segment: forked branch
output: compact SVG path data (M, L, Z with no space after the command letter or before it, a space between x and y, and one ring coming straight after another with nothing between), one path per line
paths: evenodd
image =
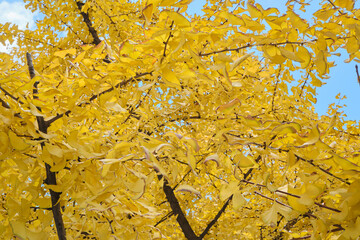
M186 238L190 240L196 240L201 239L195 233L191 227L183 211L182 210L177 198L176 197L173 190L166 179L165 177L163 180L163 190L169 203L173 213L176 217L176 219L180 226ZM160 180L164 177L162 175L158 175L158 179Z

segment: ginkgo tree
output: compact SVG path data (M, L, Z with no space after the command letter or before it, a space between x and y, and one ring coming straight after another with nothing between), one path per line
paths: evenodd
M42 13L42 19L37 22L34 30L21 30L11 24L1 25L0 41L17 42L10 55L1 52L0 73L0 235L5 239L308 239L357 239L360 235L360 135L358 122L347 120L341 105L330 104L327 115L319 116L314 110L316 88L328 81L328 74L335 64L328 59L344 48L348 54L348 62L359 60L360 26L360 10L354 8L354 0L323 0L311 20L301 17L307 3L303 0L288 0L284 14L273 8L265 9L255 1L229 0L207 0L200 15L187 15L187 9L191 0L149 0L145 1L73 0L30 0L25 3L28 9Z

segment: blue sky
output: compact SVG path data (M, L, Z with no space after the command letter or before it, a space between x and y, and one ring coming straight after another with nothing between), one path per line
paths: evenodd
M356 62L344 63L344 60L348 58L346 51L342 51L340 57L334 57L328 60L335 61L337 66L331 69L329 74L330 78L325 80L326 84L317 90L318 93L317 98L316 111L320 114L326 114L329 104L334 103L342 105L344 104L348 107L343 108L348 120L360 121L360 103L360 87L358 83L355 68ZM4 23L9 21L17 24L24 30L28 21L29 27L33 28L35 23L36 15L25 9L24 4L20 1L8 0L6 1L0 0L0 23ZM286 12L285 4L288 0L256 0L256 2L261 4L264 8L273 7L277 8L282 12ZM319 5L320 0L312 0L309 7L306 9L306 13L302 13L301 16L311 21L312 14ZM188 13L194 13L201 14L201 9L206 0L194 0L189 7ZM340 93L348 98L340 101L334 98L339 93ZM0 44L0 51L6 51L6 48ZM360 7L360 2L356 3L356 7Z
M348 106L343 108L348 120L353 120L360 121L360 88L355 70L355 61L348 63L344 63L344 60L348 58L347 52L345 50L340 52L342 56L329 58L329 61L334 61L337 66L330 69L329 79L323 80L326 84L317 89L317 103L315 106L316 112L321 115L326 114L328 107L332 102L340 105L346 105ZM287 10L285 4L288 0L256 0L255 2L261 4L264 9L271 7L274 7L278 9L283 13ZM319 6L320 0L306 1L311 3L306 9L306 13L301 13L301 17L305 18L311 22L312 15ZM194 13L201 14L201 9L205 1L206 0L194 0L189 7L188 13ZM340 101L334 97L341 92L341 96L345 95L348 98ZM355 7L360 8L360 2L356 2Z

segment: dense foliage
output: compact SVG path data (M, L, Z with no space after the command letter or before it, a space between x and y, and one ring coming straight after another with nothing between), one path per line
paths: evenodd
M357 122L345 120L339 105L330 105L327 116L319 116L314 111L317 87L321 87L334 63L327 60L341 48L348 50L349 61L359 59L360 27L360 9L355 9L353 0L324 0L310 21L300 17L307 4L302 0L289 0L284 15L274 8L264 9L254 1L208 0L201 15L189 16L186 11L191 0L162 0L132 1L95 0L81 1L27 0L27 8L42 13L43 19L37 22L35 30L21 30L10 24L1 25L0 41L18 41L10 56L2 52L0 67L0 235L5 239L154 239L159 238L218 239L357 239L360 234L360 131Z

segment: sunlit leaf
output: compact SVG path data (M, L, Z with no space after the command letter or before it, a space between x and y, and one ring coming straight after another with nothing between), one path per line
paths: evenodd
M220 163L219 162L219 158L218 154L214 154L212 155L211 155L205 158L204 163L206 163L210 161L214 161L217 165L219 168Z
M30 145L26 143L23 139L23 138L18 137L14 132L10 131L9 131L8 135L9 137L10 143L14 149L19 151L23 151L29 148L30 146Z
M201 197L201 193L197 190L191 186L190 185L182 184L183 185L179 185L176 190L176 192L182 191L185 192L189 192L194 194L200 197Z

